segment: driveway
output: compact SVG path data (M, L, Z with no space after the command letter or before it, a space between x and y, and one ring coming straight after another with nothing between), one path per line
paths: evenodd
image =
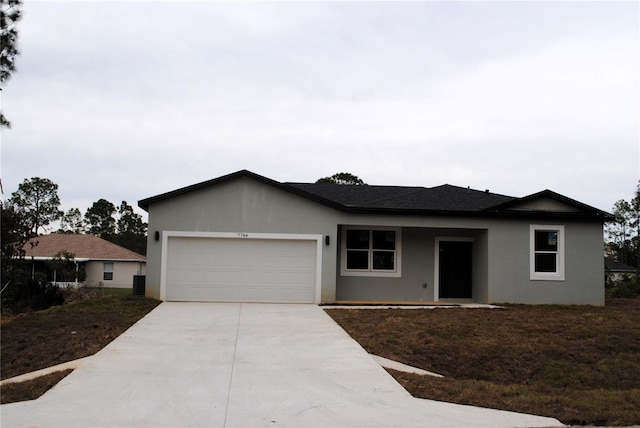
M561 426L556 419L451 404L413 398L319 307L314 305L206 303L163 303L36 401L1 405L1 426L6 427L331 427L534 427Z

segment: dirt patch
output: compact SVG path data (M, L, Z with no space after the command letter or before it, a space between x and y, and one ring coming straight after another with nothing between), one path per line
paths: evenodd
M47 375L42 376L32 380L18 383L11 383L3 385L0 391L0 404L5 404L10 403L37 399L47 391L57 384L57 383L73 371L70 369L52 373Z
M444 379L389 371L409 392L418 397L550 416L570 424L640 425L640 300L610 300L606 307L509 305L502 309L334 309L326 310L342 327L370 353L444 375Z
M97 299L81 301L15 317L10 322L3 322L0 352L0 362L1 378L4 379L91 355L100 350L161 302L139 296L108 296Z

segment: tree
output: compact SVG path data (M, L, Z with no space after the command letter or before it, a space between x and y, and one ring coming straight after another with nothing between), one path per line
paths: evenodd
M350 173L341 172L343 173L337 173L330 177L326 177L318 179L315 183L330 183L342 185L364 185L366 184L362 179Z
M58 189L58 185L46 178L32 177L34 178L24 180L19 186L17 191L13 193L8 202L15 206L16 210L23 212L29 224L31 236L38 236L40 229L46 230L46 226L62 217L63 212L59 210L60 200L57 193Z
M132 206L125 201L122 201L118 209L117 230L117 234L115 237L115 243L143 255L146 253L146 242L147 224L142 221L142 216L134 212Z
M630 203L624 200L619 200L614 204L613 213L615 221L608 223L605 228L606 232L609 237L608 245L614 256L617 260L623 263L627 263L628 255L625 249L626 246L631 233L630 226Z
M85 228L84 223L83 216L78 208L72 208L62 216L58 233L69 233L78 234L83 233Z
M92 206L88 208L85 214L86 229L88 233L110 241L112 241L116 231L116 218L115 220L116 208L112 203L104 199L100 199L96 202L94 202Z
M66 250L62 250L55 255L52 259L45 262L46 264L52 272L54 283L59 282L72 282L85 280L79 276L79 270L75 261L75 254Z
M1 223L2 234L1 238L2 258L1 263L2 285L1 294L3 307L6 306L15 312L20 312L29 307L33 310L41 310L64 302L64 297L61 290L54 285L31 278L31 270L27 268L24 262L25 251L24 247L33 235L33 213L26 212L22 207L9 200L2 202ZM31 241L31 246L35 246L39 243Z
M12 204L5 201L0 201L1 213L1 235L0 239L1 249L1 259L0 261L2 290L5 290L7 286L18 283L23 277L21 267L25 252L23 247L31 237L30 228L26 215Z
M19 53L17 42L18 34L16 24L21 18L21 12L22 0L0 0L0 45L1 49L0 54L0 86L4 86L7 81L15 70L15 59ZM10 128L11 124L5 117L1 110L0 113L0 129L4 127Z
M142 221L142 216L134 212L133 207L123 200L117 209L111 202L104 199L100 199L91 206L87 211L85 215L85 229L88 233L92 234L143 255L146 253L146 238L147 224Z
M640 179L636 188L635 197L631 200L630 207L630 226L633 230L633 235L634 235L631 239L631 248L632 246L635 262L634 266L640 269Z
M615 221L608 223L605 227L607 238L606 246L609 253L617 260L621 262L632 266L639 267L640 255L640 181L636 188L635 197L630 201L620 200L615 203L613 209L613 213Z

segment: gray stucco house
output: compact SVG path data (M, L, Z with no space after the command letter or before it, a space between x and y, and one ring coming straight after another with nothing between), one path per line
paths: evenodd
M448 185L429 188L389 186L283 183L244 170L211 180L141 200L138 205L149 213L146 292L148 296L170 301L289 302L325 303L348 302L451 302L604 305L603 223L611 218L610 214L548 190L520 198Z

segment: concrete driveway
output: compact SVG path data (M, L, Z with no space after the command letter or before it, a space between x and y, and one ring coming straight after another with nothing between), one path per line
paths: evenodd
M320 308L314 305L264 304L163 303L157 308L36 401L1 405L1 426L6 427L335 427L535 427L562 426L556 419L444 403L413 398Z

